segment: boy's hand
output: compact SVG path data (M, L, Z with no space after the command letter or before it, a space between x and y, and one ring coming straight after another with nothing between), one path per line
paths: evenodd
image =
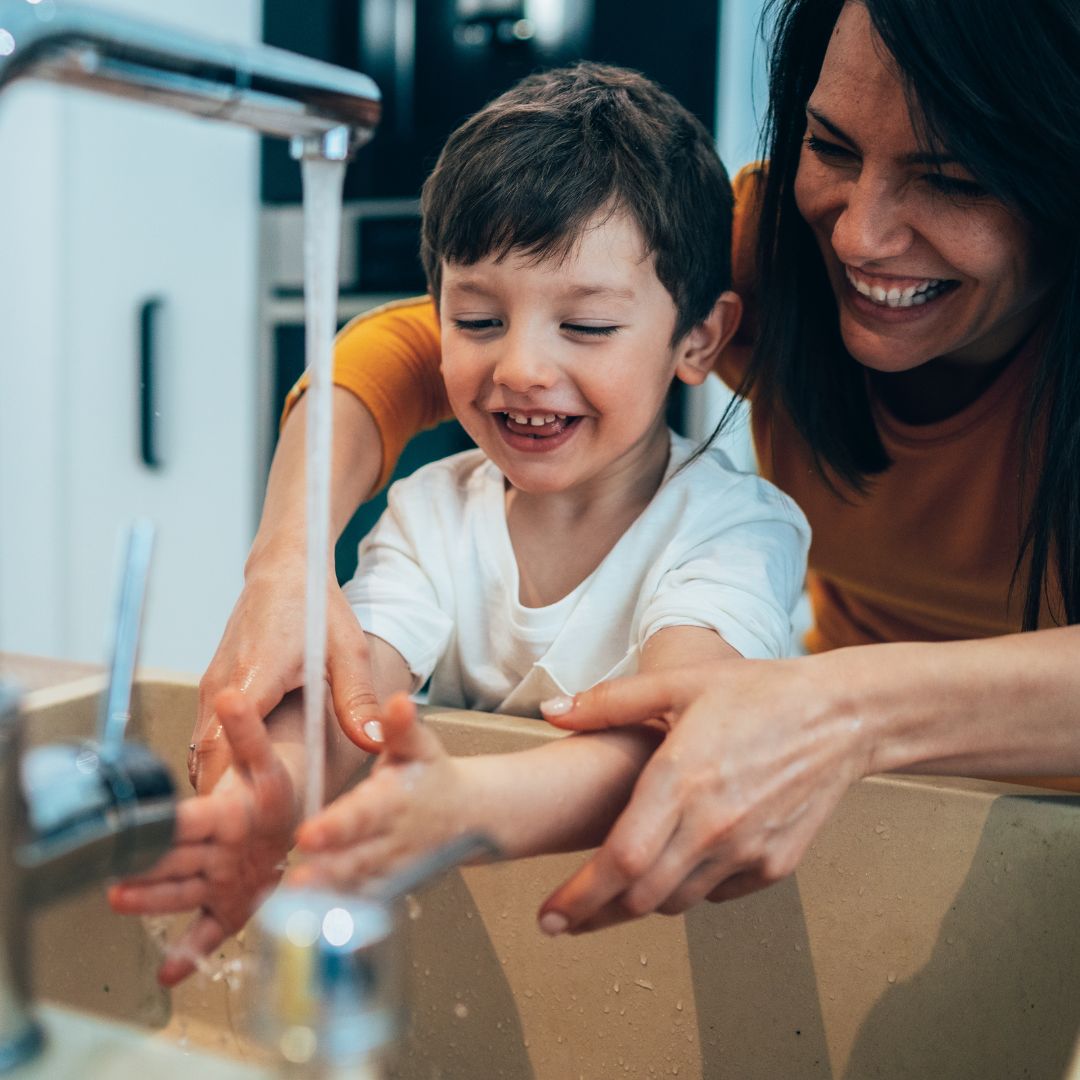
M290 881L297 884L322 884L348 888L393 871L400 865L443 844L465 830L466 795L463 762L449 756L435 734L420 724L414 703L404 694L396 694L387 701L382 717L384 749L369 778L339 797L319 814L307 820L297 832L298 849L308 857L290 872Z
M267 889L279 881L298 815L299 800L292 778L273 747L259 711L251 699L234 690L221 692L214 704L230 746L233 763L210 794L187 799L178 804L175 846L147 874L122 881L109 889L108 899L115 912L130 914L164 914L201 909L169 951L158 972L159 982L171 987L195 970L198 961L243 927Z

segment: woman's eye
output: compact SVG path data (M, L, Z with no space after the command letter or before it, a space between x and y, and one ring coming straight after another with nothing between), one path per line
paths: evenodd
M454 324L457 329L465 331L483 331L496 328L501 325L500 320L491 318L492 319L454 319Z
M617 325L594 326L587 326L576 324L564 323L562 328L572 333L585 336L602 337L613 335L619 328Z
M950 176L936 172L925 175L924 181L930 188L938 193L949 196L963 198L982 198L988 195L987 190L980 184L975 181Z
M824 140L812 134L807 134L804 142L809 151L819 157L836 161L849 159L853 157L852 152L843 146Z

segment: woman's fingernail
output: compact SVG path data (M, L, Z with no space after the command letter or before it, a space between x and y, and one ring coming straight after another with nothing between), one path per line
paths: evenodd
M565 715L571 711L574 705L574 698L564 695L560 695L541 702L541 709L544 714L551 716L561 716Z
M383 728L381 722L377 720L370 720L365 722L362 726L363 731L372 741L379 742L384 742Z
M539 926L542 932L549 936L556 936L564 932L567 928L569 924L568 920L565 916L557 912L551 911L544 914L539 921Z

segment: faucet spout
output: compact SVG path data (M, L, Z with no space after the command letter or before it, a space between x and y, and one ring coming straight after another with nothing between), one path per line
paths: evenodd
M199 116L239 124L269 135L302 141L306 146L318 146L333 130L344 127L346 158L369 139L381 115L380 91L368 76L268 46L218 43L181 30L116 13L67 5L61 0L46 5L24 0L0 0L0 29L7 31L8 54L0 57L0 89L19 78L37 78L155 104Z

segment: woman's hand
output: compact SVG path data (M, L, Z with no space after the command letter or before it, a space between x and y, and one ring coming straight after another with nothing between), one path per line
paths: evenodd
M781 879L794 870L810 842L850 784L866 773L870 754L860 724L846 716L821 657L784 661L741 661L644 674L602 684L576 697L543 704L546 719L560 727L583 731L661 719L670 727L668 736L643 769L630 801L602 846L579 871L550 896L541 908L541 927L548 933L589 931L655 911L677 915L706 897L712 900L732 899Z
M298 849L308 857L290 872L290 881L296 884L321 883L346 889L360 885L370 878L382 876L464 832L467 797L463 762L448 755L436 735L418 721L415 704L403 693L388 698L382 718L384 738L382 752L369 777L342 795L320 813L304 822L297 833Z
M261 716L243 694L229 689L215 703L215 716L220 716L233 763L210 794L181 801L177 809L177 832L173 848L148 873L122 881L109 889L109 903L120 914L168 914L201 909L169 950L157 974L164 986L173 986L195 970L197 962L242 928L265 893L279 881L300 811L297 785L271 742ZM302 768L302 753L296 760Z
M229 745L212 704L226 688L242 693L264 719L288 693L302 685L305 607L305 573L302 559L279 560L249 576L224 632L223 638L200 684L197 716L189 756L189 779L200 795L211 791L230 763ZM357 620L335 581L328 584L327 672L334 710L346 735L363 750L378 751L381 746L371 725L380 715L371 675L368 644Z

